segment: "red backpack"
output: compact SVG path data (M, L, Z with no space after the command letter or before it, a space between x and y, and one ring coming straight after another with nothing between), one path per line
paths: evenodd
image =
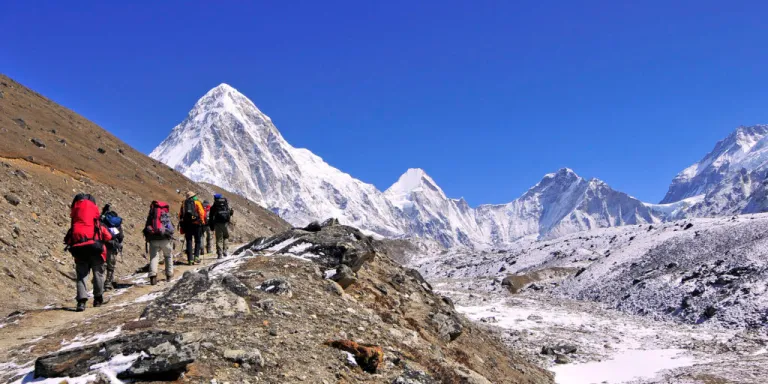
M81 247L89 246L98 249L103 248L103 241L100 220L100 211L95 202L95 200L90 194L77 194L72 202L70 215L71 219L71 226L66 236L64 241L68 248Z
M171 222L170 209L168 203L161 201L153 201L150 206L150 210L148 215L146 224L143 232L147 241L152 240L163 240L172 238L175 230Z

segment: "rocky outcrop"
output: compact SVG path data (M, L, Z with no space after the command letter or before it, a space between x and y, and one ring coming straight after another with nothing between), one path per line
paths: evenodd
M248 295L249 289L233 275L225 275L221 277L210 277L207 269L200 272L187 271L180 280L168 293L152 302L145 310L142 316L150 320L165 319L170 319L180 316L192 316L211 319L236 316L249 313L249 307L243 297Z
M353 272L357 272L363 264L372 260L376 254L373 238L365 235L356 228L335 224L329 224L326 220L326 226L313 227L311 231L306 229L293 229L276 236L266 239L260 239L236 251L236 256L248 250L257 252L267 250L276 254L293 254L310 258L327 268L335 268L342 264L349 267Z

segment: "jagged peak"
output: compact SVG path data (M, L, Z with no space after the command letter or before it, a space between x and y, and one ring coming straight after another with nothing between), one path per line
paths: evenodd
M580 179L582 178L571 169L566 167L562 167L564 168L561 168L557 171L553 173L549 173L547 174L543 177L544 179L553 178L563 178L576 179Z
M400 195L409 194L413 192L422 191L424 187L438 192L441 196L446 197L442 190L428 174L422 168L411 168L404 172L400 177L385 193L392 195L395 194Z

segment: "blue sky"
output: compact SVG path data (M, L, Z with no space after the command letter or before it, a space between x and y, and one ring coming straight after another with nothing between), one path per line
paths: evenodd
M0 49L0 71L87 117L147 154L182 120L198 98L223 81L243 92L271 117L290 144L310 149L333 165L384 190L409 167L423 167L451 197L464 196L472 204L509 202L538 181L544 174L568 166L584 177L599 177L618 189L647 201L661 200L673 175L700 158L738 126L768 122L768 25L764 19L768 9L766 2L668 1L618 2L614 1L555 2L471 1L407 2L328 1L232 2L69 2L23 1L0 3L0 23L5 31Z

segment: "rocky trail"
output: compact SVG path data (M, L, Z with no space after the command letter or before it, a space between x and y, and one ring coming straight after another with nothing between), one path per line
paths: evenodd
M118 330L124 327L122 323L132 321L149 301L153 300L172 287L186 271L192 271L207 267L219 261L214 254L201 255L201 265L190 266L180 263L178 257L174 267L174 279L170 282L166 282L162 270L159 275L160 281L156 286L149 285L147 272L131 274L120 279L120 289L109 291L104 295L111 300L105 305L98 308L92 307L92 300L89 300L88 308L83 312L76 312L74 300L70 302L55 302L39 309L13 312L0 322L0 362L0 379L9 379L8 375L18 373L15 369L31 365L20 360L30 355L55 348L58 344L63 349L90 343L111 334L107 329L111 326Z

